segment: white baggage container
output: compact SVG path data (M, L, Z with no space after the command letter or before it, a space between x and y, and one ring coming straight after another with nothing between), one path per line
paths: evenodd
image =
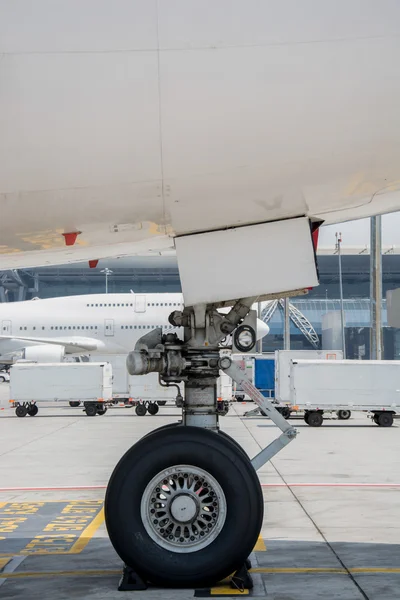
M17 406L17 415L22 417L29 413L33 417L37 412L36 403L47 402L76 402L80 401L98 407L92 416L105 413L101 411L104 404L112 400L112 366L106 363L75 362L77 363L17 363L11 368L10 377L10 402Z
M296 359L317 360L339 360L343 359L343 352L340 350L279 350L275 352L275 399L280 402L291 402L291 393L290 378L291 362Z
M290 397L292 405L306 411L305 420L311 426L321 426L324 411L370 411L374 416L375 423L382 426L390 426L393 422L393 415L400 409L400 361L312 360L299 360L293 359L291 363L290 374Z

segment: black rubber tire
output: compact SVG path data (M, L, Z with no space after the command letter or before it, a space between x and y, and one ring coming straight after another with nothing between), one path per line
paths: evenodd
M107 411L107 407L105 407L103 408L97 409L97 414L101 416L105 414Z
M147 410L149 414L154 416L155 415L159 412L159 408L158 404L154 402L150 402L147 407Z
M389 427L393 425L393 414L389 412L381 412L378 417L378 425L382 427Z
M69 401L69 406L72 407L79 407L81 403L80 401Z
M308 424L308 422L309 412L305 412L304 417L303 416L305 423L306 421L307 426Z
M380 415L375 413L373 416L373 419L376 425L379 425L379 420L378 422L379 416Z
M97 412L97 406L94 404L87 403L85 407L85 411L87 416L92 417L96 416Z
M341 410L337 411L338 420L348 420L351 416L351 411L349 410Z
M163 401L157 401L158 406L165 406L167 402L166 400L161 400Z
M261 487L256 473L249 460L224 437L198 427L171 427L163 429L143 438L124 455L114 470L107 488L105 503L105 517L110 540L121 559L149 581L160 586L187 587L205 587L221 580L243 565L257 541L263 520L263 499ZM206 547L191 553L176 553L162 548L149 537L141 520L140 507L143 492L151 478L164 469L179 464L185 464L200 467L212 475L222 488L228 503L226 520L220 533L214 541Z
M28 412L27 407L22 405L20 405L16 407L15 412L16 416L22 418L26 416Z
M4 376L0 375L0 383L5 383L6 380Z
M311 411L308 415L308 419L307 424L311 427L319 427L322 425L323 421L323 414L320 412L315 411Z
M289 408L287 407L277 407L276 409L285 419L289 419L291 414L291 412Z
M37 405L35 404L31 404L27 409L27 414L30 416L36 416L39 410Z
M137 416L145 416L147 411L147 409L145 405L142 403L140 403L136 405L135 410Z
M246 452L240 444L233 438L225 432L219 429L218 434L227 440L234 445L237 449L241 451L248 460L249 458ZM160 427L146 434L142 439L162 430L180 426L182 426L182 421L175 423L170 423L166 425Z

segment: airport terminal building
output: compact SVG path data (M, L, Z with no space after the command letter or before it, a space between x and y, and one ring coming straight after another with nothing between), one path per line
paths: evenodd
M157 256L123 258L100 261L96 268L91 268L85 263L2 272L0 276L0 298L1 302L26 300L36 297L44 298L86 294L105 293L107 280L108 293L135 292L179 292L181 288L177 263L174 256ZM363 248L344 249L342 260L342 276L344 296L346 347L348 358L369 359L369 330L370 326L369 295L370 289L369 252ZM330 249L318 255L320 285L306 295L293 298L291 304L304 318L291 320L291 348L309 349L322 342L323 318L325 314L340 311L338 256ZM393 250L383 255L383 298L388 290L400 287L400 255ZM278 306L269 318L270 334L263 340L263 350L267 352L283 348L283 312ZM400 359L400 331L386 326L386 303L383 299L384 348L384 358L391 359ZM314 338L308 334L313 331Z

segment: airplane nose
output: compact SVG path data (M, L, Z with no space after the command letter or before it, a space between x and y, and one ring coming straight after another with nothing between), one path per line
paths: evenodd
M257 340L259 340L266 336L269 333L270 329L268 325L261 320L257 318Z

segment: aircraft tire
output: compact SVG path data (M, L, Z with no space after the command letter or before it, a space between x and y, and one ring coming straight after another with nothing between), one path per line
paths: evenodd
M248 458L229 439L198 427L176 426L158 430L140 440L123 456L113 472L107 490L105 502L105 518L111 542L123 561L145 579L157 585L179 587L197 587L210 585L223 579L244 564L255 545L261 528L263 516L263 497L258 477Z
M225 432L219 429L218 435L222 437L228 441L236 447L239 451L243 453L246 458L249 459L248 455L242 446L233 438ZM148 437L161 430L168 429L174 427L182 426L182 421L175 423L170 423L151 431L141 438Z

